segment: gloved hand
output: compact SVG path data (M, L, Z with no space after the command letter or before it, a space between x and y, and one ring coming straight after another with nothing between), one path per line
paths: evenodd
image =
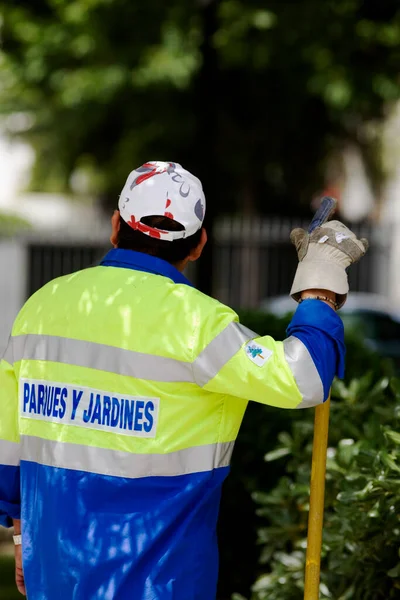
M354 233L339 221L331 221L317 228L310 234L300 228L292 230L290 238L298 253L299 263L290 294L295 300L299 299L301 292L310 289L320 289L329 290L336 293L339 307L344 304L349 289L346 269L352 264L357 262L367 251L369 244L365 238L358 240Z

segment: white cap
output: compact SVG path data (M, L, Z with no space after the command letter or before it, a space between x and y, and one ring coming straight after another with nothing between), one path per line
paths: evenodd
M172 162L150 161L130 173L120 196L119 203L120 214L124 221L134 229L154 238L171 241L188 237L196 233L202 226L205 214L206 203L205 198L200 180L177 164ZM151 227L142 222L143 217L161 216L170 218L182 225L184 229L180 231L167 231Z

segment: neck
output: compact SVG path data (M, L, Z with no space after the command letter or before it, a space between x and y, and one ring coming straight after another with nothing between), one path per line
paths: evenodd
M188 259L185 259L176 263L172 263L173 265L179 272L183 273L187 265L188 261Z

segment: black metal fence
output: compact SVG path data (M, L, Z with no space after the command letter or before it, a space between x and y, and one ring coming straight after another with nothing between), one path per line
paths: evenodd
M28 297L48 282L54 278L69 274L88 267L96 265L107 251L106 243L98 243L84 244L76 242L72 243L58 242L52 241L49 242L41 241L40 242L30 241L28 245L28 270L27 293Z
M272 218L268 219L237 219L227 218L219 221L215 237L216 246L213 288L215 296L223 302L235 307L258 307L262 299L289 293L297 264L296 252L290 241L290 231L296 227L307 228L308 223L293 219ZM350 286L353 291L382 293L386 295L388 288L388 268L392 238L390 230L384 226L356 225L351 228L360 237L369 238L370 248L365 258L351 269L349 273Z
M261 301L265 298L287 293L290 289L297 263L296 253L289 240L290 231L297 226L307 227L307 223L301 223L294 219L247 219L225 218L219 220L215 228L215 260L213 272L213 295L223 302L232 306L248 308L259 306ZM27 295L30 295L51 279L97 264L110 246L105 239L86 243L59 240L37 241L31 239L28 243L28 272ZM350 276L351 290L356 291L386 293L388 284L386 267L389 261L391 238L390 232L387 228L367 226L352 227L358 235L369 238L372 246L364 260L351 269ZM188 273L189 278L196 284L196 269L192 266Z

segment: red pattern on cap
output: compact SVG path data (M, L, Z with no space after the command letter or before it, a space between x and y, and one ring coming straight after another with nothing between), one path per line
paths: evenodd
M166 210L171 204L171 199L167 198L165 209L164 216L173 220L174 220L174 217L172 213Z
M136 185L140 184L144 181L151 178L156 175L159 174L166 172L171 165L171 163L168 163L169 166L164 168L160 170L158 166L151 163L144 163L141 168L145 167L151 169L150 171L141 175L137 177L135 181Z
M163 230L159 230L145 224L140 221L136 221L134 215L131 215L131 220L126 223L133 229L149 235L149 236L157 239L161 239L161 234L168 234L169 232Z

